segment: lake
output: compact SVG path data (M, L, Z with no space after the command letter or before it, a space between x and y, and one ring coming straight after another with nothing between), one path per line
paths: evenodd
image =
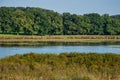
M30 47L31 46L27 47L19 47L15 46L11 47L0 47L0 58L4 58L3 57L17 54L21 54L33 52L38 53L55 53L57 54L65 52L72 52L87 53L91 52L98 53L113 53L120 54L120 45L62 45L52 46L48 45L50 46L40 46L34 47L36 46Z

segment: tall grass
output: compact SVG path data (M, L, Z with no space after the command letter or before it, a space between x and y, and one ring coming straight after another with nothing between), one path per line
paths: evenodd
M53 36L55 35L41 36L14 36L16 35L11 36L3 35L4 36L0 36L0 42L99 42L110 41L114 41L112 42L116 41L120 42L120 36L118 35L114 36L116 35L113 36L107 35L101 36L103 35L62 35L64 36L60 35L57 35Z
M31 54L17 55L13 56L4 58L0 60L0 79L3 80L120 80L120 55L118 54L99 54L91 53L87 54L77 53L62 53L58 55L56 54L39 54L29 53Z

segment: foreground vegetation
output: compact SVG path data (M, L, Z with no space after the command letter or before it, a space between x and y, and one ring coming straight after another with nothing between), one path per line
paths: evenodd
M0 7L0 33L3 34L9 34L26 35L120 35L120 15L110 16L109 15L109 14L100 15L96 13L95 13L80 15L73 14L67 13L60 14L51 10L49 10L38 8L34 8L26 7L28 8L18 7Z
M70 53L52 54L41 54L29 53L31 54L17 55L16 55L0 59L0 79L3 80L120 80L120 55L118 54L98 54L92 53L86 54L82 53Z

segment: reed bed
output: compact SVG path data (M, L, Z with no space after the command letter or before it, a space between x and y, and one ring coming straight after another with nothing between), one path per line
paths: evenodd
M7 58L0 59L0 80L120 80L120 55L118 54L99 54L91 53L87 54L81 53L62 53L58 55L56 54L40 54L30 53L28 54L20 55L16 55L9 57L5 57Z
M115 42L116 41L120 42L120 36L118 35L53 35L39 36L20 36L12 35L14 36L9 35L11 36L3 35L1 36L0 37L0 42L101 42L110 41Z

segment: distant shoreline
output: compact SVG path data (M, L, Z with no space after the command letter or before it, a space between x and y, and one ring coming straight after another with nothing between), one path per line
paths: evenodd
M120 36L118 35L52 35L40 36L30 35L32 36L20 35L0 35L0 44L27 44L25 45L32 43L32 44L36 44L36 45L40 43L94 43L92 44L97 43L120 43Z

